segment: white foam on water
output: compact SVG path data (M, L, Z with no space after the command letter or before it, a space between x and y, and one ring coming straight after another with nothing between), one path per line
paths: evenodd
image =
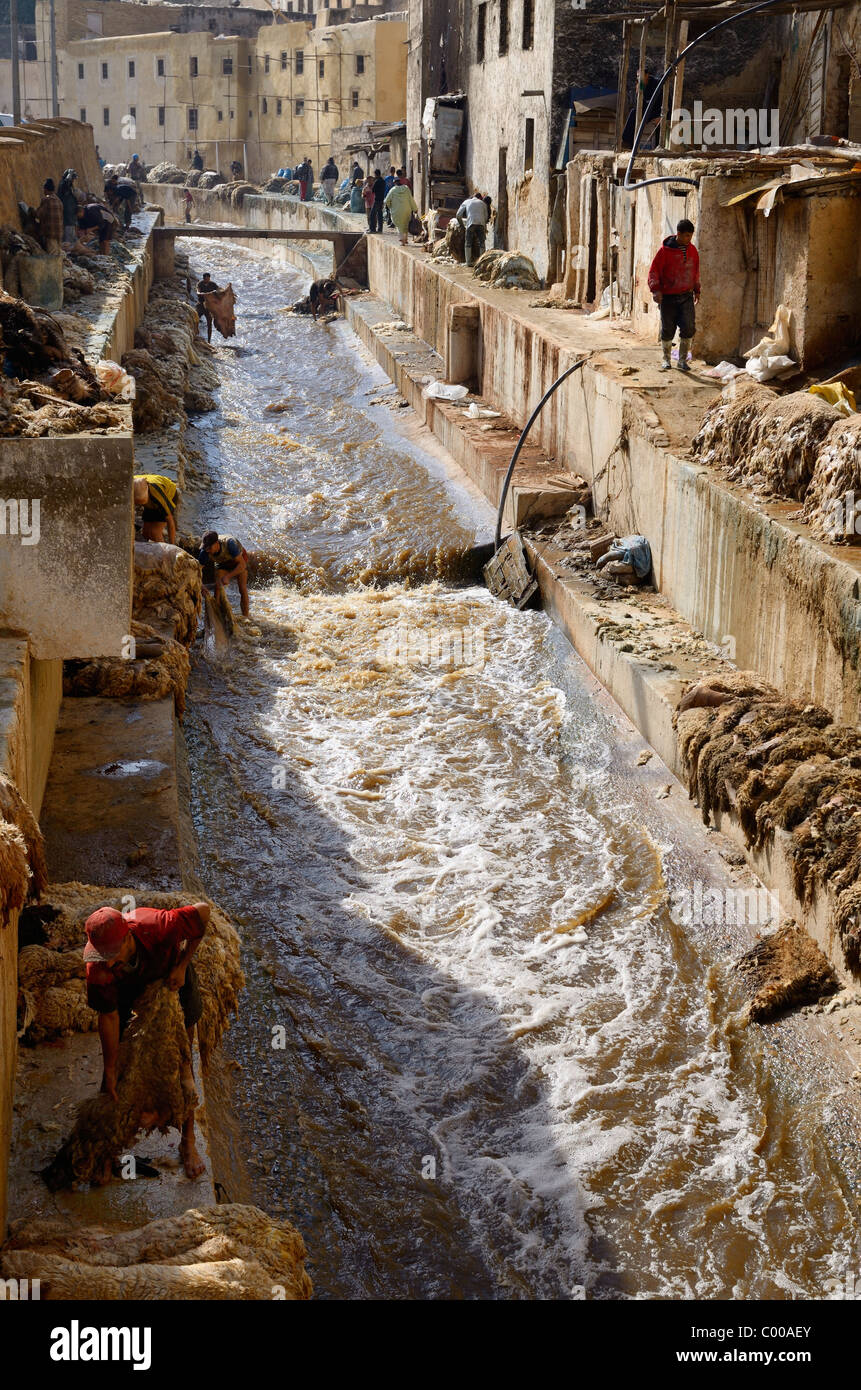
M273 867L290 857L282 884L295 903L289 964L312 999L297 1028L310 1047L320 1047L328 1008L340 1048L356 1051L355 1098L382 1097L394 1132L422 1135L502 1286L532 1297L562 1296L584 1282L594 1297L784 1297L791 1290L814 1292L849 1249L855 1218L821 1157L816 1126L795 1123L794 1103L767 1082L756 1033L738 1037L714 1024L726 1009L704 939L682 935L666 914L664 871L674 846L641 828L628 788L607 775L612 734L599 724L586 692L554 671L552 630L543 614L514 612L481 590L447 591L437 586L307 594L278 583L252 597L258 636L239 630L230 673L209 673L224 708L210 711L212 735L237 786L266 807L266 831L244 851ZM344 424L370 377L352 360L321 359L318 383L297 373L294 408L276 421L305 434L297 451L268 442L258 487L249 489L237 457L221 468L227 528L261 512L295 545L301 532L312 583L319 583L335 535L372 564L382 537L395 548L412 521L408 472L384 478L379 435L354 439ZM482 662L448 660L463 630L481 634ZM224 392L238 417L237 438L254 426L238 377ZM259 351L274 392L278 356L261 337ZM256 269L246 279L228 251L233 281L253 300ZM344 379L336 409L313 399L337 378ZM290 771L285 790L274 792L269 779L275 759ZM784 1142L770 1149L767 1138L779 1120ZM401 628L416 645L397 646Z

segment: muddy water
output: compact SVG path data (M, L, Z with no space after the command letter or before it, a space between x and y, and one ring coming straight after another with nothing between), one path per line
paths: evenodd
M728 963L743 939L738 928L678 927L667 911L667 892L701 874L721 882L706 840L625 772L616 722L591 698L586 674L542 614L514 614L479 589L453 587L447 566L484 521L452 491L437 463L397 436L390 411L366 405L372 382L344 327L322 328L277 312L303 289L303 279L235 248L219 247L205 258L217 281L238 287L240 347L221 346L222 410L197 432L204 459L191 514L280 559L224 665L197 660L186 727L191 751L195 817L206 887L242 924L249 987L230 1041L237 1109L255 1201L289 1215L305 1234L318 1297L535 1298L766 1298L821 1297L826 1279L858 1268L858 1120L799 1021L740 1031ZM264 405L289 398L291 409L273 420Z

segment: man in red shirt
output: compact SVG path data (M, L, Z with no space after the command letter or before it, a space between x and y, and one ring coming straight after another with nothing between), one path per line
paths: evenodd
M651 265L648 276L648 284L654 300L660 307L661 322L660 333L663 357L661 370L670 370L672 342L677 326L680 334L679 357L679 369L685 372L690 370L687 358L695 331L695 307L700 295L699 256L692 242L694 226L688 219L682 219L677 225L677 234L664 240Z
M203 1009L197 978L191 958L205 933L211 910L207 903L200 902L168 911L144 907L125 914L107 906L91 914L85 925L87 941L83 954L86 967L88 1005L99 1013L99 1030L104 1066L102 1088L116 1102L117 1064L120 1037L143 990L154 981L163 980L169 989L178 990L188 1033L190 1050L193 1054L194 1031ZM206 1168L196 1149L193 1113L183 1126L179 1152L188 1178L199 1178ZM194 1084L190 1066L182 1084Z

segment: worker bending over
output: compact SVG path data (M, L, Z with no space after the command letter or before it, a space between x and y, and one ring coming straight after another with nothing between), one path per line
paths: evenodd
M202 901L175 909L138 908L125 914L106 906L91 914L85 925L87 944L84 949L88 1005L99 1014L98 1026L103 1058L102 1090L116 1103L119 1043L138 999L147 986L160 979L169 989L178 991L192 1055L195 1029L202 1014L202 1000L192 958L205 933L210 915L210 905ZM180 1154L186 1175L191 1179L199 1178L206 1168L196 1149L193 1112L184 1123L181 1135ZM193 1089L191 1060L182 1064L182 1088Z
M134 475L134 506L143 508L142 540L160 542L164 541L164 529L166 523L169 543L175 544L177 535L175 517L179 502L179 495L176 483L164 475Z
M215 591L217 599L220 588L226 589L232 579L236 579L240 595L241 613L248 618L250 609L247 582L247 566L248 558L246 550L235 537L219 535L215 530L204 534L198 558L203 566L209 559L215 566Z
M324 278L315 281L311 284L308 297L312 307L315 322L319 313L326 314L338 311L341 291L336 281L332 278Z

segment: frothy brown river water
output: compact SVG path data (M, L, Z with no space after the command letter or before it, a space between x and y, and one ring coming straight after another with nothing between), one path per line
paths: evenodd
M222 244L192 251L196 266L238 290L238 343L218 347L222 408L194 431L202 470L186 501L192 522L232 532L271 559L275 580L252 593L252 614L224 665L197 660L186 722L203 880L242 928L249 987L227 1047L238 1064L235 1101L257 1202L290 1215L306 1237L317 1296L421 1298L728 1298L822 1297L827 1279L859 1267L857 1119L800 1019L742 1031L735 1020L742 1001L727 969L744 936L732 926L678 926L667 908L668 893L704 872L707 836L680 826L621 766L616 727L583 668L542 614L512 612L482 590L451 585L456 559L490 523L436 462L402 437L389 410L366 404L380 371L364 364L345 325L324 327L278 312L302 292L303 276ZM265 405L285 399L290 409L267 415Z

